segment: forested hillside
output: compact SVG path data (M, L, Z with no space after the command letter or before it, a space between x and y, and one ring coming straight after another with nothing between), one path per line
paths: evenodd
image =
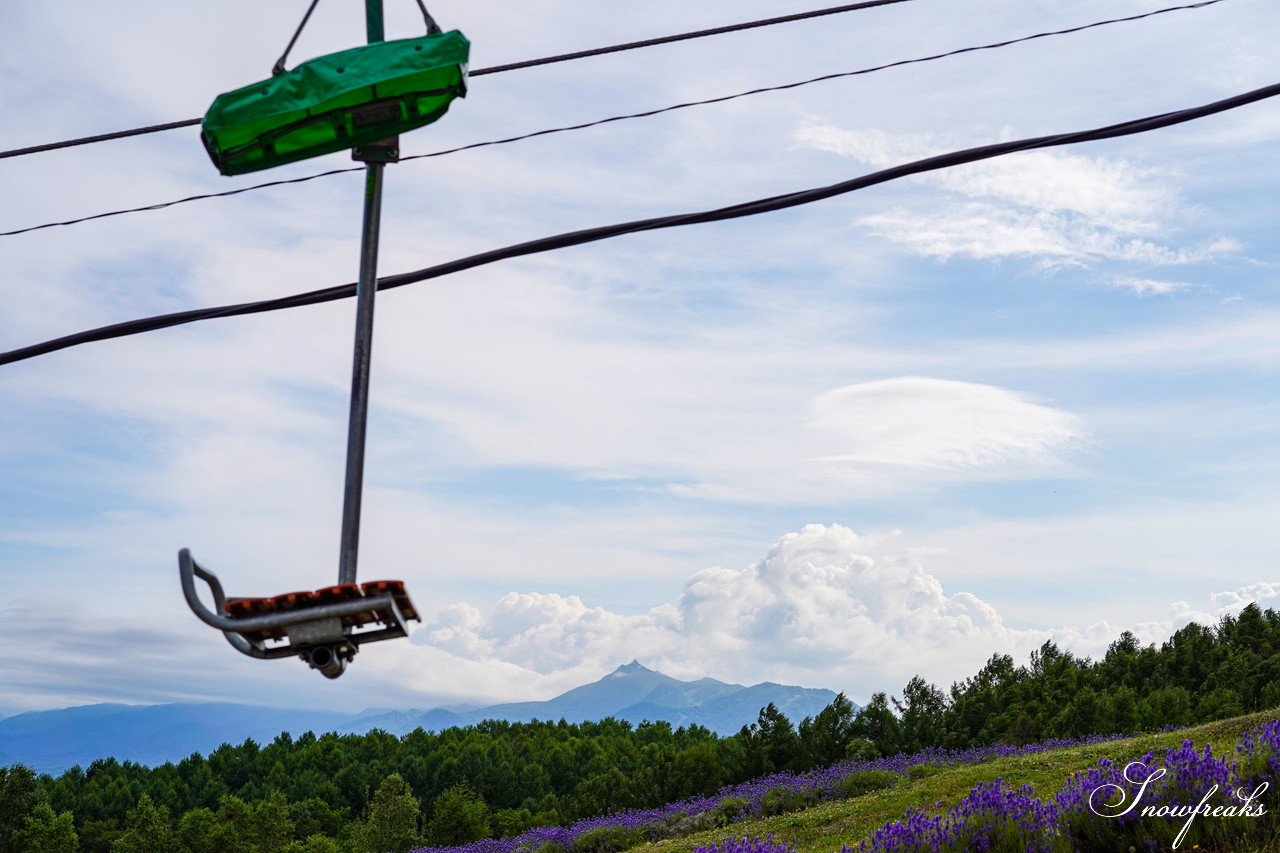
M592 722L611 717L633 723L667 721L674 727L703 726L721 735L731 735L756 718L760 708L772 702L794 720L816 714L836 697L834 691L764 682L744 687L707 678L684 682L631 661L590 684L581 685L548 700L494 705L472 709L368 709L355 715L320 709L269 708L221 703L142 705L104 704L26 713L0 720L0 757L0 764L22 763L39 772L57 775L77 765L86 766L98 758L112 757L150 766L179 761L194 753L209 753L224 743L241 743L247 739L268 744L284 731L296 737L309 731L362 734L377 729L400 737L419 728L432 732L494 720L525 722L537 720Z
M423 841L444 844L515 834L532 826L565 823L590 816L671 802L779 771L803 771L851 757L869 758L935 747L962 748L1100 733L1146 731L1230 717L1280 704L1280 614L1252 606L1212 628L1188 624L1160 646L1142 647L1128 632L1115 640L1100 661L1079 658L1047 642L1022 666L997 654L976 674L944 690L913 677L897 697L878 693L857 713L842 694L821 712L796 724L772 705L761 709L757 722L726 738L698 726L674 728L665 723L486 722L433 734L418 730L399 738L377 731L364 735L281 736L265 747L251 741L153 768L106 759L52 778L18 767L0 769L0 853L140 853L159 849L188 853L277 853L283 851L374 853ZM381 831L395 813L398 826L417 827L393 843Z

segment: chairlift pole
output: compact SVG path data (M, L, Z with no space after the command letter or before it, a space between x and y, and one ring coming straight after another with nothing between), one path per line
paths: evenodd
M339 571L339 584L356 583L367 425L374 311L377 283L377 269L383 172L385 163L398 160L398 137L383 142L355 148L352 158L366 162L366 174L359 276L357 284L357 308L348 434ZM371 44L385 40L382 0L366 0L367 42Z
M443 32L419 0L427 32L421 37L385 41L382 0L365 0L368 45L314 58L287 70L287 57L318 1L314 0L269 78L217 96L202 121L201 139L214 165L225 175L239 175L348 149L366 168L341 536L338 585L264 598L226 596L217 575L199 564L187 548L178 554L179 577L184 597L198 619L220 631L238 652L262 660L296 656L328 678L339 678L362 644L408 636L407 621L421 621L401 580L374 580L356 584L365 454L384 166L399 159L398 134L432 123L444 115L453 100L466 95L466 67L470 44L458 30ZM196 583L203 580L213 598L212 610L201 600Z

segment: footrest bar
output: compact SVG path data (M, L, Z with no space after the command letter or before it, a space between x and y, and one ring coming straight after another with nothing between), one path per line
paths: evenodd
M216 575L198 564L187 548L178 554L180 581L188 605L201 621L222 631L233 647L251 657L266 659L298 656L330 679L340 676L361 644L407 636L407 620L421 621L401 581L369 581L362 585L342 584L313 591L292 592L268 598L227 598ZM200 600L194 579L199 578L208 585L215 607L211 610Z

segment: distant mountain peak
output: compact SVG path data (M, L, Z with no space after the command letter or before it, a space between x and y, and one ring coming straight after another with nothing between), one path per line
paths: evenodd
M631 662L620 666L611 674L613 676L622 675L644 673L654 673L654 671L649 669L641 664L635 658Z

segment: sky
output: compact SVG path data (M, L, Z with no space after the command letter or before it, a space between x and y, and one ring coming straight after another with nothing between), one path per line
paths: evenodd
M1001 652L1021 662L1045 640L1096 658L1123 629L1157 644L1191 620L1211 624L1249 603L1278 604L1280 265L1280 102L1270 100L1153 133L1008 156L895 181L783 212L630 236L511 260L378 295L359 579L402 578L424 619L407 640L366 645L344 677L330 682L297 661L251 661L190 614L179 591L175 554L185 546L237 596L267 596L336 582L354 301L212 321L82 346L0 368L0 716L82 704L220 701L353 710L545 699L633 660L676 677L828 687L861 702L918 674L946 688ZM390 275L561 232L727 205L830 184L949 150L1106 125L1207 103L1280 81L1274 39L1280 8L1264 0L1224 2L985 51L387 167L379 272ZM135 317L281 296L356 279L363 183L359 172L0 238L0 351ZM422 154L1159 10L1152 0L913 0L881 7L478 78L440 122L402 137L404 154ZM200 116L216 95L265 78L307 6L301 1L68 3L0 5L0 150ZM235 178L219 176L193 127L0 161L0 232L352 166L346 153ZM435 0L432 15L472 40L472 69L820 8L804 0L652 1L625 11L581 0L502 5ZM325 0L293 50L291 63L363 43L362 3ZM410 0L386 0L388 37L417 36L423 24Z

